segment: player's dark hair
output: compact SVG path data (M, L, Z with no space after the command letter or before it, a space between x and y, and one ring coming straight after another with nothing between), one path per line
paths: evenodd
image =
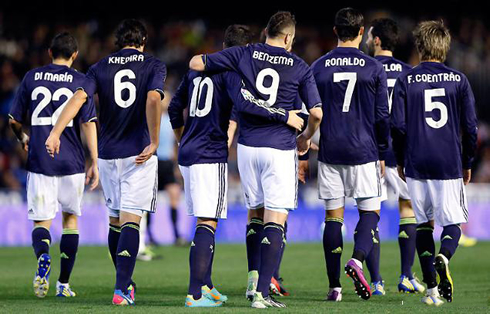
M381 41L381 48L384 50L394 51L396 45L398 41L398 28L397 24L394 20L387 18L382 18L380 19L376 19L372 22L372 26L371 33L373 38L378 37Z
M121 22L118 26L115 33L116 41L116 45L121 49L126 46L132 46L138 48L145 45L148 37L146 28L143 23L135 19L126 19Z
M358 10L348 7L349 8L344 8L338 11L335 16L334 26L335 26L338 38L343 42L353 40L358 36L360 28L364 25L364 18L362 14Z
M244 46L250 43L252 39L253 35L249 27L244 25L234 24L229 26L228 26L225 32L224 39L224 44L226 48L237 46Z
M295 17L290 12L286 11L279 11L272 16L269 21L266 28L267 36L271 38L274 38L278 36L288 27L295 27L296 23Z
M54 59L62 58L68 61L73 54L78 51L78 45L76 40L69 32L63 32L56 35L52 40L51 44L49 48L51 52L53 60Z

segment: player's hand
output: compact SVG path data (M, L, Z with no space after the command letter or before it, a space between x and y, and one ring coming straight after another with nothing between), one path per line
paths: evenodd
M55 154L59 154L60 148L60 140L58 136L52 134L51 133L45 143L45 146L48 154L49 154L53 159Z
M397 165L397 169L399 177L404 181L406 182L406 178L404 172L404 168L401 166Z
M159 146L153 143L151 143L136 157L135 162L137 164L142 164L148 160L153 156L156 151L158 147Z
M464 185L466 185L470 182L471 178L471 169L463 169L463 179Z
M300 117L297 114L301 112L301 110L292 110L287 113L289 113L288 118L287 125L288 125L293 128L300 132L302 129L304 124L304 120Z
M98 186L99 180L99 174L98 167L96 162L92 162L91 166L88 169L86 173L86 176L85 185L89 185L90 183L90 187L89 190L92 191Z
M319 151L319 146L316 144L312 142L311 142L310 146L310 150L317 151Z
M303 155L307 153L310 147L311 143L311 139L307 139L302 132L297 138L297 145L298 153L299 155Z
M22 146L23 149L27 152L28 152L29 142L30 139L28 135L27 134L23 134L23 138L21 142Z
M306 183L306 179L308 179L310 175L309 167L309 163L308 160L299 160L298 169L298 180L304 184Z
M385 171L386 167L385 169L385 162L384 160L380 160L380 165L381 177L384 177L386 172Z

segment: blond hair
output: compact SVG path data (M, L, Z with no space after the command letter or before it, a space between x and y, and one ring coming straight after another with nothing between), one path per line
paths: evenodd
M446 60L446 55L449 50L451 41L451 37L448 29L442 21L424 21L419 23L413 33L416 47L421 57L421 61L432 60L437 60L443 62Z

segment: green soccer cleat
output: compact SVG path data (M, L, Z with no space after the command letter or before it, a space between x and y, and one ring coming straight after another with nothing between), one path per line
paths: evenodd
M219 301L215 301L206 297L203 295L200 299L196 300L195 301L192 295L187 295L185 302L185 307L219 307L223 305L223 303Z
M246 294L246 298L250 301L252 301L254 297L254 294L256 291L257 286L258 282L259 274L258 276L258 271L251 271L249 272L248 273L248 278Z
M33 287L35 296L42 298L46 296L49 289L49 281L50 269L51 259L49 254L45 253L39 257L38 262L38 266L33 282Z
M272 297L269 295L265 297L263 297L261 292L255 292L254 295L251 305L252 308L260 308L260 309L272 307L283 308L287 307L286 306L285 304L276 300Z
M69 283L63 284L58 281L56 284L56 296L59 297L75 297L76 295L76 293L75 292L71 290Z
M213 289L209 289L209 287L205 285L206 286L202 286L202 295L209 299L214 301L218 301L224 303L228 300L228 296L221 294L214 286Z
M434 265L436 270L439 275L440 281L438 286L438 290L441 296L447 300L447 302L452 302L454 288L453 283L449 269L449 262L447 258L442 254L438 254L435 259Z

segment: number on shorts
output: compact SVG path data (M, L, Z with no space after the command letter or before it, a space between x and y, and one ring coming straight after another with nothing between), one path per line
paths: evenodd
M267 95L270 97L266 101L270 106L274 105L277 99L278 90L280 81L280 77L278 72L271 68L267 68L260 71L257 76L256 81L256 87L259 92L265 95ZM267 76L271 77L272 81L269 87L264 86L264 81Z
M115 101L117 105L123 108L127 108L135 102L136 98L136 86L128 80L123 82L122 79L126 77L133 80L136 78L135 74L132 70L128 69L124 69L117 72L114 77L114 95ZM129 92L129 96L127 100L123 100L122 93L126 88Z
M345 93L343 105L342 110L342 112L349 112L355 85L357 80L357 73L353 72L343 72L339 73L334 73L333 76L334 82L338 83L339 82L346 80L348 80L347 88Z
M214 89L213 81L208 77L203 78L201 77L196 77L193 81L194 86L192 94L190 106L189 111L189 115L192 117L203 117L207 115L211 111ZM203 89L204 85L207 85L207 89L205 98L204 107L203 109L198 108L198 104L201 98L201 92Z
M57 89L52 95L49 89L43 86L38 86L32 91L31 96L31 101L36 101L41 94L43 97L41 101L40 101L33 111L31 119L31 126L38 126L55 125L60 115L67 103L69 99L73 96L73 92L67 88L63 88ZM51 117L39 117L40 113L53 101L59 102L62 96L66 97L65 102L54 111ZM73 120L71 120L67 126L72 128L73 124Z

